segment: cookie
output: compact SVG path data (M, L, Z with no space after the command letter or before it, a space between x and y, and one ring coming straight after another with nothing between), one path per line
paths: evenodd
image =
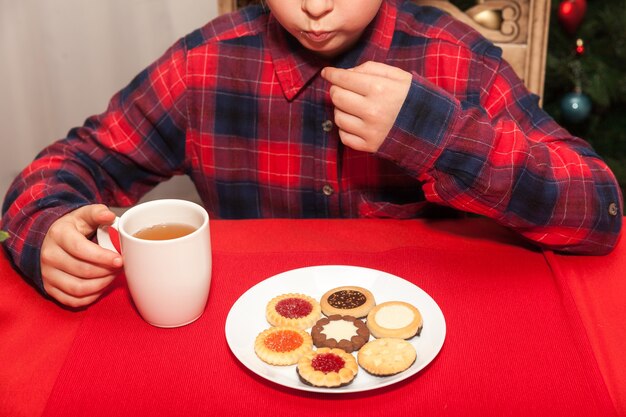
M273 327L263 331L256 337L254 345L255 352L260 359L269 364L274 365L292 365L298 362L301 356L308 352L312 349L312 340L309 334L303 330L289 327Z
M366 343L359 351L357 356L358 364L366 371L371 374L378 376L387 376L396 374L405 371L416 361L417 353L413 345L405 340L393 338L381 338Z
M273 326L287 326L302 329L306 329L310 327L320 318L321 314L320 304L312 297L302 294L289 293L275 297L266 305L266 317L269 323Z
M328 290L322 297L320 302L322 311L326 316L337 314L342 315L349 315L358 318L366 317L368 313L375 305L375 300L373 294L368 290L364 288L356 286L344 286Z
M302 382L309 385L320 387L327 387L332 388L344 386L352 382L358 373L358 366L354 356L340 349L321 348L305 353L299 360L296 370Z
M398 301L391 301L382 303L372 308L367 317L367 326L373 336L377 338L390 337L404 339L409 339L416 335L419 335L423 326L423 320L421 314L418 309L409 303Z
M318 320L311 330L311 334L314 346L319 347L338 348L350 353L359 349L369 340L370 333L366 325L363 321L352 316L332 315Z

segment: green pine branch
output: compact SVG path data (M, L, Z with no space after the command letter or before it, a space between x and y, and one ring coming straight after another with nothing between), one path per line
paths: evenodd
M546 111L573 134L589 141L597 152L603 157L616 175L622 187L626 187L626 117L626 78L626 31L626 0L605 0L601 2L589 2L584 20L574 35L567 34L558 21L558 6L561 0L554 0L552 4L544 96L544 107ZM592 103L592 112L586 121L576 124L569 124L561 116L560 102L566 94L573 91L578 81L583 93L589 97ZM585 49L581 57L575 54L576 39L583 39ZM580 76L578 80L574 69L578 65L580 69Z

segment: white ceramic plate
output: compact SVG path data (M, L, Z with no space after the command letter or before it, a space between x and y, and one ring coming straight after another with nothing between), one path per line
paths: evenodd
M305 391L329 393L342 393L366 391L387 386L406 379L417 373L432 361L438 354L444 342L446 331L445 319L441 310L434 300L424 291L408 281L394 275L377 270L360 267L336 265L325 265L287 271L269 278L257 284L244 293L232 306L227 318L225 328L227 342L234 355L249 369L263 378L283 386ZM420 336L408 340L416 348L417 358L414 364L404 372L389 377L374 377L360 368L357 376L351 384L338 388L322 388L309 386L300 381L296 371L296 365L288 366L272 366L260 360L254 352L254 342L257 335L270 326L265 317L265 309L268 302L276 296L286 293L300 293L309 295L319 300L324 293L333 288L348 285L357 285L368 289L372 292L377 303L388 301L404 301L412 304L419 309L423 317L424 325Z

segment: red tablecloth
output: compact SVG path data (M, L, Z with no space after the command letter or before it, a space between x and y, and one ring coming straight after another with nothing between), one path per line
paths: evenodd
M17 276L4 257L0 257L0 416L115 416L300 415L304 416L347 415L555 416L610 416L624 411L625 361L622 354L624 311L622 305L626 285L616 277L626 266L624 243L608 257L567 257L536 251L502 228L482 218L450 221L314 220L212 221L213 279L208 306L203 316L191 325L176 329L159 329L146 324L134 309L122 276L104 298L84 311L70 312L40 297ZM223 333L227 313L238 297L255 283L289 269L322 264L349 264L379 269L402 277L421 287L435 299L446 317L447 335L442 351L426 369L397 385L362 393L330 395L307 393L275 385L248 371L230 352Z

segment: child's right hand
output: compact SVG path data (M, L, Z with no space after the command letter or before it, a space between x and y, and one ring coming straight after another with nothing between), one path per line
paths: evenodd
M112 224L116 215L104 205L97 204L82 207L71 212L56 220L49 229L42 244L40 261L44 291L59 302L70 307L83 307L89 305L99 298L118 273L123 265L122 257L118 253L105 249L88 239L97 229L101 225Z
M335 108L334 112L335 123L339 129L339 135L343 144L357 151L376 152L380 147L393 126L409 91L412 80L412 74L396 67L376 62L369 61L351 69L344 69L329 67L324 68L321 73L322 77L331 83L330 96Z

